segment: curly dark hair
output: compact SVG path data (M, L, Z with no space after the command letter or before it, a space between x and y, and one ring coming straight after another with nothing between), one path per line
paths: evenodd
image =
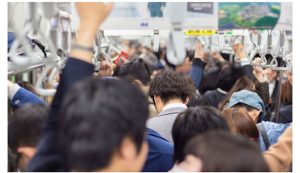
M172 71L160 71L151 82L150 87L149 93L150 97L159 96L160 96L163 102L165 103L171 99L178 98L179 98L184 102L190 97L193 95L196 89L195 88L192 81L188 78L181 75Z

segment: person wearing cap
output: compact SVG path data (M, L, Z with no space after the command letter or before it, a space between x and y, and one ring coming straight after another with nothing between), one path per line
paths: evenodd
M259 97L257 93L247 90L241 90L241 91L233 93L233 94L230 99L228 104L228 108L233 108L246 109L248 112L250 116L257 124L256 124L259 130L260 135L259 136L259 141L260 149L262 152L267 150L269 146L277 142L277 141L279 137L290 124L284 124L271 122L267 121L263 121L259 122L260 119L262 119L266 111L265 106L263 100Z
M231 97L228 104L228 108L234 107L237 108L245 108L248 112L251 118L256 122L262 117L263 117L265 112L265 108L263 100L259 97L257 93L247 90L240 90L242 91L235 92Z

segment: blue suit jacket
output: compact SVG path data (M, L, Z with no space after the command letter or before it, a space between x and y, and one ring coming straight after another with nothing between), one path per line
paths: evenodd
M149 147L149 151L147 159L144 167L142 171L145 172L168 172L173 166L173 155L174 149L172 144L171 144L164 138L155 131L149 128L147 128L147 139Z

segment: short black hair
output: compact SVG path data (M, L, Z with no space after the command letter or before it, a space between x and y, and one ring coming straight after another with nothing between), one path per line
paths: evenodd
M165 103L171 99L178 98L179 98L184 102L195 93L195 88L192 82L188 78L177 73L172 71L168 71L166 70L158 73L151 82L150 87L149 94L152 98L155 96L160 96L163 102L165 102Z
M209 105L206 100L202 98L202 96L196 93L189 99L189 100L187 104L187 107L191 107L202 106L209 106Z
M17 172L18 170L17 158L16 154L12 152L10 148L8 146L8 172Z
M62 105L62 109L60 113L61 120L60 129L60 144L63 155L69 169L79 171L93 171L104 168L110 164L113 155L119 148L123 140L128 136L136 146L137 151L139 152L145 136L146 126L146 122L149 112L147 98L139 89L128 81L112 79L108 79L90 78L77 83L68 93L65 98Z
M144 85L148 85L150 83L151 77L151 73L150 69L144 60L140 58L136 58L138 59L133 59L133 60L118 67L114 70L114 72L113 76L115 76L123 79L128 80L131 82L136 79L141 81Z
M218 80L211 80L214 79L218 79L218 76L221 70L221 66L217 66L217 65L215 66L208 69L210 70L205 70L203 76L202 81L206 81L205 82L201 82L198 88L199 91L202 95L205 94L206 91L213 90L218 88Z
M238 67L235 65L227 65L229 66L225 66L219 73L218 78L218 87L225 91L229 91L234 85L236 81L240 78L246 74L242 68L243 67Z
M172 130L172 135L174 143L174 162L180 162L184 160L183 151L186 144L190 139L199 134L206 132L210 130L218 129L222 129L228 131L230 130L226 121L222 116L222 113L217 109L213 107L209 106L199 106L197 107L193 107L189 108L183 112L178 115L174 123Z
M48 116L48 110L49 110L48 106L44 105L45 104L35 105L27 104L17 110L17 111L10 115L8 119L9 123L8 124L8 144L12 151L12 152L16 153L18 147L28 146L31 147L36 147L41 135Z
M198 171L209 172L268 172L269 169L257 145L253 143L248 139L242 136L237 136L224 131L210 131L195 137L188 142L184 150L184 156L193 155L201 159L203 167Z

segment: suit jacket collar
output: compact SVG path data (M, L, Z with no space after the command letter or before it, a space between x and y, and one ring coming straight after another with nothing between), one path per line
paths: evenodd
M184 111L185 110L187 109L183 107L171 107L173 108L169 108L164 110L157 115L160 116L169 115L178 114Z

